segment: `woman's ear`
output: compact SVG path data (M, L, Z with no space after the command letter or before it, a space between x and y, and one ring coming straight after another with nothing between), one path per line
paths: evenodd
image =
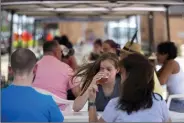
M120 73L120 68L117 68L117 73L116 71L117 74Z

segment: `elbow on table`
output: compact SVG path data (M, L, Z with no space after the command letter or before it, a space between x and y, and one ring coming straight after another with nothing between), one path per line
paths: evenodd
M75 105L75 102L73 105L73 111L75 112L79 112L82 108L79 107Z

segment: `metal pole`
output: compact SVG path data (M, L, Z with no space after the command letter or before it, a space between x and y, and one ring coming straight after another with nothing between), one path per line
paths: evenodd
M43 29L44 27L43 35L43 43L46 41L46 37L48 33L48 31L47 24L44 24L44 25Z
M120 20L118 20L118 42L117 40L118 44L121 44L121 39L120 41L121 37L120 39L120 32L121 34L120 30L121 30L120 24Z
M154 16L153 12L149 12L148 17L148 22L149 36L149 55L151 55L152 51L153 53L155 49L154 40L154 27L153 29L154 25L154 21L152 20L154 20Z
M135 24L136 22L136 30L138 30L138 16L136 14L135 18L136 16ZM138 35L137 33L136 39L136 43L138 43Z
M128 26L127 31L127 36L129 42L130 40L130 36L131 38L130 33L130 16L127 16L127 26L128 24L127 28Z
M170 41L171 40L170 35L170 27L169 14L169 6L166 6L166 14L165 12L166 16L165 14L166 18L166 24L167 36L167 40Z
M9 43L10 47L9 45L9 52L8 50L9 54L9 63L11 59L12 49L13 35L13 20L14 18L13 17L15 12L13 11L11 11L11 16L10 29L10 36Z
M22 15L18 15L18 27L17 25L18 29L17 27L18 30L17 31L19 35L21 35L23 34L20 34L19 30L21 29L21 20L20 16ZM18 42L21 41L22 42L22 40L21 36L19 36ZM18 46L19 48L19 45ZM21 46L22 48L22 45ZM21 43L21 44L22 44L22 43Z
M36 21L35 19L34 23L33 27L34 25L33 30L33 47L35 47L36 43L36 35L37 23L37 19Z
M20 15L20 26L23 33L23 31L28 29L24 28L25 27L27 26L25 26L24 25L23 21L23 17L24 16ZM24 24L26 25L26 23Z

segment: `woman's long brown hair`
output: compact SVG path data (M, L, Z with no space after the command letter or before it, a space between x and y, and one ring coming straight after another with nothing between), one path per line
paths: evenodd
M134 53L127 56L127 57L120 61L120 68L124 68L126 71L127 77L125 81L121 84L121 91L119 101L117 107L119 109L125 111L129 114L130 114L135 111L139 111L138 110L151 108L153 103L152 99L154 86L154 82L153 77L154 73L154 69L152 65L147 58L140 54L138 54Z
M113 61L114 63L115 68L118 68L118 61L119 63L118 56L116 54L110 53L105 53L101 55L95 62L86 64L80 67L79 68L76 72L74 76L72 77L74 78L79 77L83 78L81 79L81 83L82 81L83 83L81 90L81 94L79 95L83 95L84 93L90 85L92 81L94 76L98 73L100 69L100 65L102 61L109 60Z

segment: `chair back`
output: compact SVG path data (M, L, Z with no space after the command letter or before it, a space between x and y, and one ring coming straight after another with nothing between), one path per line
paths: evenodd
M176 111L169 111L169 112L172 122L183 122L184 120L184 113L174 112ZM167 104L168 110L170 108L171 100L174 99L184 99L184 94L178 94L174 95L170 95L168 98Z
M66 106L67 107L63 110L65 110L69 111L67 110L72 111L73 103L74 101L67 100L63 99L52 93L44 89L34 87L34 89L40 93L45 94L43 95L48 95L52 96L53 100L59 105L62 104Z

